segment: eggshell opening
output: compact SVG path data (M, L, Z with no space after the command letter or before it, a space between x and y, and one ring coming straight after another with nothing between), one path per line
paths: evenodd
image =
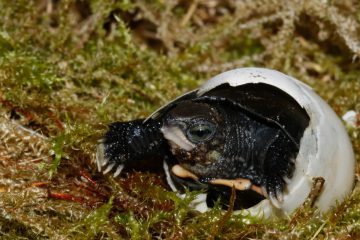
M301 140L299 153L295 161L296 168L293 176L290 180L285 191L283 202L280 203L280 212L287 214L291 214L297 207L301 206L309 195L314 177L322 177L326 180L323 189L315 205L323 212L327 211L338 202L341 202L351 191L354 183L355 165L355 159L351 144L345 128L338 117L324 100L323 100L307 85L289 76L274 70L259 68L243 68L228 71L218 75L208 81L200 87L197 93L199 96L216 87L226 83L233 87L248 84L265 83L276 87L284 91L296 100L306 111L310 117L310 125L305 131ZM270 201L266 199L253 207L239 212L249 212L253 215L263 214L266 218L272 215L278 215L278 211Z
M282 201L277 208L269 199L263 200L251 208L235 211L235 214L256 216L267 218L275 216L283 216L291 214L294 210L302 205L309 195L314 177L321 177L325 179L325 183L322 191L315 204L322 212L326 212L338 202L341 202L351 191L354 183L355 165L355 160L353 151L350 140L344 127L341 121L325 101L320 98L309 86L291 77L277 71L263 68L243 68L232 70L219 74L203 84L196 92L199 97L208 91L218 86L226 83L233 87L248 84L262 83L271 85L280 89L295 99L299 105L305 109L310 118L310 123L301 139L299 152L295 160L295 170L292 178L286 180L287 184ZM192 207L202 212L208 210L206 203L206 194L200 194L197 199L193 201ZM170 186L173 191L178 191L170 176L169 167L164 160L164 168L167 180ZM156 116L157 112L161 111L161 108L151 116ZM185 196L179 194L180 198Z

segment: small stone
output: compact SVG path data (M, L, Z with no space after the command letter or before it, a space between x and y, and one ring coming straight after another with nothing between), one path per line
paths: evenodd
M346 123L348 125L352 127L355 127L357 122L357 113L353 110L351 110L347 112L342 116L342 118Z

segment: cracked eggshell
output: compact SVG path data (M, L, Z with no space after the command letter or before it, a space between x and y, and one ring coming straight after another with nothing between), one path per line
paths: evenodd
M229 71L218 75L211 79L199 88L198 93L200 95L217 86L227 82L231 86L237 86L250 83L265 83L281 89L295 99L306 111L310 118L310 123L301 140L299 152L295 162L295 171L293 176L287 184L284 194L283 202L280 203L280 209L276 209L268 199L261 202L248 210L255 214L261 210L266 217L278 211L288 214L292 213L296 208L302 205L310 193L314 177L321 177L325 179L324 188L315 204L323 213L344 199L346 195L350 193L354 184L355 160L351 143L347 133L341 121L325 101L318 96L310 87L299 81L289 76L274 70L259 68L243 68Z
M295 161L295 169L293 177L287 180L287 184L284 192L283 201L279 203L279 208L276 207L267 199L248 209L236 211L239 214L243 214L262 215L266 217L277 215L288 215L303 204L309 195L313 182L313 178L320 177L325 179L324 187L315 204L319 208L321 212L325 212L343 200L351 191L354 183L355 163L354 155L350 140L344 127L341 121L325 101L318 96L309 86L291 77L277 71L263 68L241 68L228 71L220 74L212 78L196 90L199 96L216 87L226 83L234 87L246 84L250 84L262 83L271 85L280 89L288 94L296 100L306 111L310 118L310 123L301 139L299 152ZM201 212L208 210L206 204L202 195L192 205ZM168 175L168 180L174 191L176 189ZM166 172L168 171L166 162L164 166Z

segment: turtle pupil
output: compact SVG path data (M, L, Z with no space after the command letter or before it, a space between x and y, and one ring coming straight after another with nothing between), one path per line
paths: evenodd
M188 135L189 140L196 143L207 140L208 139L213 135L215 129L214 128L211 124L199 123L201 124L194 125L189 128L188 132L187 136Z
M210 129L205 128L202 126L198 126L197 129L192 129L191 132L192 135L195 135L200 138L203 138L211 133Z

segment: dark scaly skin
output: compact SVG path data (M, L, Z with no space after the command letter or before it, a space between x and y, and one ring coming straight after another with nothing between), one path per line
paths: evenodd
M120 164L127 166L135 166L143 161L157 160L167 158L175 158L186 168L194 173L199 177L202 184L192 183L188 185L191 189L203 188L211 179L232 179L243 178L250 179L254 185L264 186L268 194L275 197L284 190L285 183L283 177L291 178L294 168L294 163L290 160L295 158L297 153L296 146L277 128L261 120L252 118L233 107L211 102L202 104L217 110L217 117L222 116L221 123L218 127L218 134L213 141L200 144L188 154L185 150L180 149L172 152L172 157L169 151L169 146L160 129L169 114L177 108L181 109L181 103L174 109L163 115L162 121L151 119L144 123L142 119L128 122L116 122L111 124L104 138L104 148L105 156L109 161L108 165L115 162L116 166ZM218 151L221 157L210 164L203 164L209 151Z
M251 118L244 113L241 117L241 121L234 121L236 112L238 120L240 112L231 111L231 107L221 107L222 111L231 112L226 117L225 123L227 135L226 143L223 155L227 162L226 169L233 169L225 171L221 165L215 164L214 168L221 172L226 172L225 178L229 179L240 178L238 177L249 179L256 185L260 186L264 186L268 194L276 196L283 191L285 183L283 177L291 178L294 170L294 160L298 152L297 146L279 129L269 124L258 119Z
M291 159L295 159L298 151L296 145L279 129L275 126L254 117L250 117L246 114L232 106L225 105L221 103L213 103L206 105L203 101L199 109L208 107L209 111L216 109L217 115L222 117L221 122L218 126L217 132L213 140L198 144L196 148L188 152L182 149L173 150L173 153L185 168L199 176L202 183L206 183L213 179L232 179L243 178L250 179L254 185L264 186L268 194L275 197L283 191L285 184L284 177L291 178L294 168L294 163ZM211 164L204 162L209 161L207 153L212 151L216 151L220 157L212 161ZM177 107L171 110L169 114L175 112L178 117L181 117L181 102Z
M169 147L160 130L163 121L149 120L145 123L143 119L139 119L134 121L124 122L115 122L110 124L108 132L105 134L103 142L104 148L104 156L108 161L107 166L115 162L115 169L118 165L123 164L133 166L139 164L143 161L162 159L169 155Z
M296 105L295 101L279 90L274 90L273 87L259 84L261 96L253 84L239 88L240 92L235 89L224 85L210 91L205 95L199 97L193 92L170 104L161 110L154 119L149 119L144 124L142 119L129 122L112 124L104 139L104 146L105 158L109 159L109 163L123 164L127 166L137 164L150 159L176 159L183 167L196 174L199 178L199 182L179 178L174 176L173 180L192 189L208 188L210 198L214 199L217 194L229 199L229 191L209 184L210 180L217 178L228 179L245 178L250 179L253 184L263 187L270 197L276 197L283 192L285 185L284 178L291 178L294 171L294 160L298 154L300 141L304 131L310 121L304 109ZM200 103L209 107L208 112L216 108L217 124L217 134L209 141L197 144L190 152L172 146L171 153L166 139L162 135L160 127L164 125L174 111L178 111L177 117L181 117L181 110L189 108L188 102ZM280 112L276 114L277 102L280 106ZM195 113L199 112L195 108L190 111ZM263 110L267 115L262 115ZM247 105L250 100L251 105Z

